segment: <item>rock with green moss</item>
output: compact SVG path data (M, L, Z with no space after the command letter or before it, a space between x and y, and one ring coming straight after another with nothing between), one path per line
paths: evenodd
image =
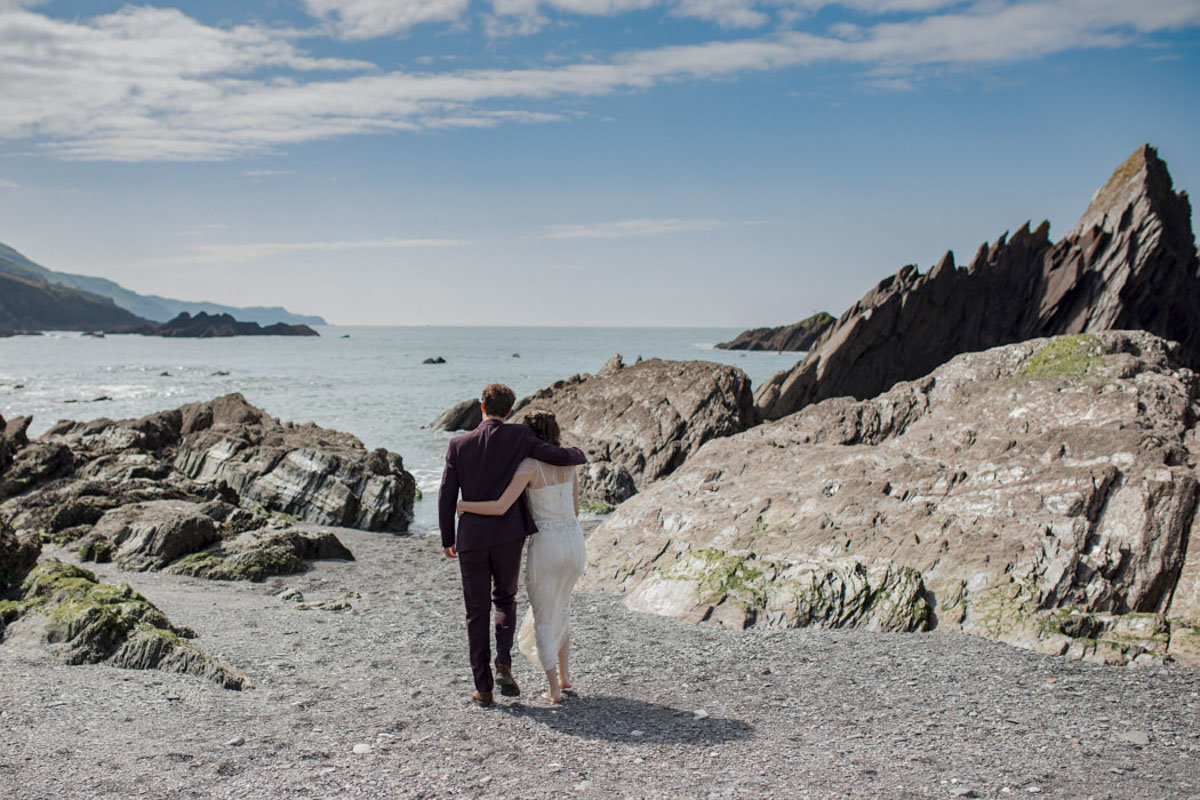
M167 570L174 573L218 580L238 580L261 581L270 576L298 573L307 570L309 561L324 559L353 560L353 555L334 534L293 528L278 530L266 529L244 533L233 539L224 541L213 548L185 556L169 566Z
M21 624L40 626L42 642L58 660L67 664L104 663L119 667L182 672L212 680L227 688L238 689L245 687L245 676L217 662L186 640L195 636L189 630L174 626L160 610L126 584L117 586L98 582L92 572L54 560L40 562L22 582L20 600L7 602L0 610L0 615L9 626L19 619Z
M163 500L127 505L108 512L97 521L90 535L92 540L107 540L108 544L99 548L99 552L108 551L114 561L123 568L135 570L160 569L184 555L195 552L219 540L218 526L201 504L179 500Z
M1029 341L956 357L931 374L868 400L830 399L773 423L709 443L676 472L625 501L589 537L589 584L625 593L631 606L682 618L757 626L862 626L886 630L955 629L1042 651L1096 660L1147 663L1185 652L1170 642L1200 623L1200 488L1194 465L1200 462L1200 379L1179 360L1178 346L1143 332L1116 331Z

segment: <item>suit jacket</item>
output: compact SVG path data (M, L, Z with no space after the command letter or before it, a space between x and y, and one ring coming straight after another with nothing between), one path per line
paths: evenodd
M463 499L471 501L490 501L500 497L511 481L520 462L528 456L560 467L587 463L583 452L577 448L562 448L547 443L538 438L528 426L521 424L506 424L494 419L484 419L474 431L453 438L448 446L438 501L440 528L443 548L455 545L455 519L460 490ZM511 542L537 532L523 494L502 516L465 514L458 520L457 547L459 552Z

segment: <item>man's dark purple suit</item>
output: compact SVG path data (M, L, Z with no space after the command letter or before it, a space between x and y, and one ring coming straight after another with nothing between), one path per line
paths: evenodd
M496 664L511 665L511 649L516 627L516 597L524 538L537 530L523 495L503 516L465 514L458 518L457 538L455 530L456 510L460 492L463 500L484 501L499 499L511 481L521 460L528 457L561 466L584 464L586 459L578 448L561 448L540 440L527 425L505 424L494 418L485 418L475 430L454 438L449 443L439 496L439 521L443 548L456 547L463 585L471 663L476 690L489 693L493 687L488 626L489 610L495 605Z

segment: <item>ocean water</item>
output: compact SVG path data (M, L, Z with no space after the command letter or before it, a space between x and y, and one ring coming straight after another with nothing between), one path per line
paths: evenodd
M630 364L637 357L713 361L743 368L755 386L799 360L796 353L729 352L712 348L741 331L730 328L389 327L338 326L318 328L321 337L248 337L209 339L176 339L123 335L94 338L71 332L0 339L0 414L7 418L32 415L31 435L42 433L60 419L132 418L233 392L241 392L248 401L280 419L317 424L356 435L368 448L383 447L401 454L425 496L416 507L415 531L432 531L436 526L435 495L448 435L424 427L453 404L476 396L487 383L506 382L520 397L580 372L594 373L617 352ZM447 359L444 365L425 365L423 359L438 356Z

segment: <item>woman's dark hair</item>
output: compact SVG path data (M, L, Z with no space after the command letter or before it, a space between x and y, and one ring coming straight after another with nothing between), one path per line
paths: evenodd
M526 414L524 421L533 431L537 437L553 445L560 445L560 429L555 416L551 411L540 409L533 409Z

